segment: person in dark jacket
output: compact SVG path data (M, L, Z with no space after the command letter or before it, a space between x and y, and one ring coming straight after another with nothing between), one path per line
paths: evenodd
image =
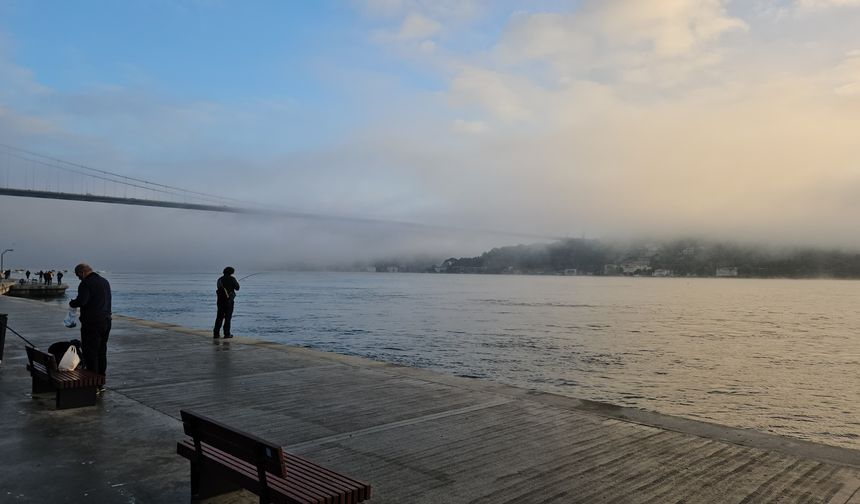
M217 312L215 324L213 332L213 338L218 339L223 322L224 338L232 338L231 329L231 322L236 294L240 287L238 282L233 276L235 269L229 266L223 269L223 276L218 279L216 291L217 299Z
M58 271L57 274L57 281L58 285L61 285L62 283L62 279L64 275L62 271Z
M80 281L77 297L69 302L69 307L80 308L82 359L86 368L91 371L106 376L107 360L107 344L111 328L111 289L108 281L92 270L89 265L82 263L75 267L74 272ZM99 393L103 392L103 387L99 387Z

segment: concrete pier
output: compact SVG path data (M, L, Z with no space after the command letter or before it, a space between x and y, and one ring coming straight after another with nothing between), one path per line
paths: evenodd
M32 281L30 282L16 282L9 286L5 293L11 296L41 299L63 296L68 286L67 284L55 284L47 285Z
M373 484L373 503L736 503L813 503L860 504L860 452L531 391L481 380L459 378L423 370L241 338L213 341L209 332L116 316L109 344L108 390L95 407L55 412L52 397L31 398L23 342L8 334L5 359L0 367L0 502L23 503L61 502L140 503L187 502L190 495L188 462L175 454L175 442L182 437L179 409L187 407L285 446L288 450ZM8 324L43 349L55 341L78 337L78 331L63 328L64 308L31 300L1 297L0 313L9 313ZM216 502L256 502L255 497L241 492Z

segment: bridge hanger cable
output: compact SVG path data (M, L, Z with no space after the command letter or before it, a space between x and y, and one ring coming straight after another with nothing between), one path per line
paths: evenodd
M171 196L218 202L215 204L186 203L135 198L107 196L100 196L90 193L86 193L84 200L120 204L181 208L196 210L249 214L273 217L283 217L324 221L347 222L370 224L393 225L418 229L432 229L476 233L501 236L512 236L545 240L558 240L564 238L541 234L434 224L332 214L323 214L287 209L273 205L261 204L153 182L73 163L9 145L0 143L0 149L5 149L5 155L50 168L73 173L85 177ZM33 195L36 191L7 188L0 188L0 194L6 194L15 196L81 200L81 195L74 193L64 193L60 191L55 193L43 192L39 195ZM229 202L246 206L229 206Z
M54 165L38 159L33 159L12 153L7 153L7 155L14 158L39 164L50 168L57 169L109 182L118 183L129 187L133 187L155 192L176 196L184 196L184 194L145 186L143 185L117 180L104 176L87 173L69 167ZM214 197L212 199L219 199L221 198Z
M201 192L149 181L129 176L94 168L84 165L63 160L6 144L0 143L0 147L51 161L61 164L56 166L37 159L32 159L17 157L42 164L47 166L97 178L108 181L127 185L144 189L178 195L178 194L166 191L153 188L158 187L174 191L178 191L182 194L190 194L221 202L228 201L251 205L259 205L256 203L239 199ZM74 167L103 175L102 177L85 173L60 165L70 165ZM148 186L141 186L129 183L128 180L145 184ZM103 178L106 176L124 180L116 180L108 178Z

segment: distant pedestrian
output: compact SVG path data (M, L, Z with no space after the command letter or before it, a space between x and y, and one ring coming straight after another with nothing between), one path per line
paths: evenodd
M25 273L25 274L27 281L29 281L31 273L28 269Z
M45 284L47 285L51 285L52 283L52 281L53 275L51 271L48 271L44 273L45 279Z
M11 274L11 269L7 269L4 273L5 279L7 280L10 278Z
M43 283L44 279L44 273L41 269L38 273L39 278L39 282L42 283Z
M62 284L63 273L62 271L58 271L57 274L57 284L60 285Z
M89 265L82 263L75 267L74 272L80 281L77 297L69 302L69 306L75 308L80 307L82 358L86 369L105 376L107 365L107 344L111 328L111 289L108 281L93 271ZM103 392L103 387L99 387L99 393Z
M232 275L236 272L233 267L227 266L223 271L223 276L218 279L216 291L217 297L217 312L215 324L213 332L213 338L218 339L219 337L223 321L224 338L232 338L231 327L231 322L236 294L240 287L238 282Z

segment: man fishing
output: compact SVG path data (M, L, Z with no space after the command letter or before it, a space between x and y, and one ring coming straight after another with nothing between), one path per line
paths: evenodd
M76 266L74 270L75 274L80 281L77 297L69 302L69 306L73 308L80 308L82 356L86 368L91 371L102 375L106 375L107 361L107 346L112 324L111 295L111 288L109 282L97 273L87 264L81 263ZM101 385L96 393L101 394L105 388Z
M224 338L232 338L231 329L231 322L236 294L240 287L239 283L233 276L235 269L229 266L223 269L223 276L218 279L216 292L217 296L217 312L213 335L214 340L219 338L221 329L223 322Z

